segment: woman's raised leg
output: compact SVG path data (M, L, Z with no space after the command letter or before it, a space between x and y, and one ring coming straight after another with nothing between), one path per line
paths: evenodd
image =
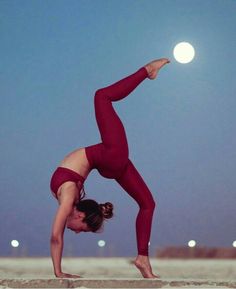
M124 127L119 117L112 106L112 102L120 100L129 95L148 75L147 70L143 67L133 74L107 87L99 89L96 93L94 98L96 118L102 141L102 143L92 146L86 148L86 153L89 161L93 167L97 168L101 175L108 178L116 178L120 176L128 161L128 143Z
M154 79L157 75L158 71L166 64L169 63L169 59L163 58L158 60L153 61L141 68L136 72L113 84L107 87L100 89L96 92L94 100L95 104L95 110L96 118L101 137L102 143L95 145L86 148L86 152L91 168L97 168L101 175L108 178L118 178L127 163L129 154L128 149L128 144L124 127L119 117L116 113L112 105L112 101L119 101L127 96L146 78Z
M121 100L127 96L147 77L151 79L156 78L158 72L165 64L169 63L169 60L165 58L153 61L141 68L136 72L109 86L98 90L95 95L95 110L96 118L100 133L103 144L109 148L111 146L117 146L122 147L123 145L127 145L126 137L123 126L119 118L115 112L112 106L112 102ZM125 140L125 143L122 142Z

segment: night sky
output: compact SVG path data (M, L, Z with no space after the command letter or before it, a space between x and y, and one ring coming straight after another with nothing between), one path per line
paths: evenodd
M164 57L170 58L172 63L163 69L155 81L146 80L126 99L114 105L125 126L129 142L130 157L153 193L157 206L154 216L150 250L152 256L157 247L186 245L193 238L199 246L231 246L236 237L235 211L236 205L236 135L236 56L236 1L232 0L161 0L85 1L65 0L50 1L0 0L0 7L0 84L0 167L1 171L0 232L0 256L20 255L39 256L49 256L49 242L52 221L57 208L57 203L50 193L49 184L52 173L66 154L75 149L97 143L100 139L94 116L93 99L94 93L98 88L106 86L132 73L153 59ZM115 207L115 217L105 224L104 232L99 234L87 233L76 235L68 231L65 235L65 256L99 256L103 255L129 256L136 255L135 222L138 206L114 181L103 178L94 169L85 183L86 196L101 202L111 201ZM181 41L188 41L195 47L196 56L190 64L181 64L175 61L173 55L174 46ZM10 241L16 239L21 243L17 249L11 248ZM97 243L101 238L107 242L105 248L98 248Z

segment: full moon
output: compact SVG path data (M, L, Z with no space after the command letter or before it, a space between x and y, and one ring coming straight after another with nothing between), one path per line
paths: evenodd
M190 43L186 42L180 42L182 43L178 43L174 48L173 52L175 59L179 62L184 64L188 63L192 61L195 55L195 51L193 47Z

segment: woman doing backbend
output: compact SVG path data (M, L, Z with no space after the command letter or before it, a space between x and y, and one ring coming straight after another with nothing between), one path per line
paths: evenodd
M92 169L97 169L100 174L106 178L115 179L126 192L136 201L139 206L139 210L136 221L136 232L138 255L134 263L140 271L144 278L153 278L158 277L153 274L148 255L148 245L150 237L152 220L155 204L151 193L141 176L136 169L129 158L128 144L124 127L120 119L112 106L112 102L121 100L127 96L146 78L155 79L159 70L166 64L169 63L169 59L164 58L153 61L141 68L133 74L107 87L97 90L94 98L95 112L97 123L101 137L101 143L83 148L80 148L72 152L64 158L52 176L50 185L51 190L58 201L59 205L53 224L51 238L51 253L54 269L55 276L63 278L78 277L80 276L63 273L61 267L61 262L63 247L63 236L65 227L77 233L84 232L97 232L101 227L104 220L112 217L113 206L111 203L99 204L96 201L88 199L83 200L82 192L84 182Z

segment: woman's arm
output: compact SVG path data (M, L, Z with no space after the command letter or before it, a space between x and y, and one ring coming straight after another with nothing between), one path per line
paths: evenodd
M62 203L59 207L56 214L53 225L52 229L51 240L50 239L51 255L52 259L54 268L54 273L58 278L58 275L62 272L61 267L61 262L63 247L63 237L67 218L69 215L71 211L71 207L70 207L66 204Z
M61 201L54 220L52 230L50 243L51 251L51 255L54 269L54 273L56 277L62 277L60 278L67 277L79 277L79 276L63 273L61 267L61 263L63 248L63 237L67 219L73 209L74 199L74 195L72 192L71 194L69 190L64 194L63 192L61 195L60 201Z

